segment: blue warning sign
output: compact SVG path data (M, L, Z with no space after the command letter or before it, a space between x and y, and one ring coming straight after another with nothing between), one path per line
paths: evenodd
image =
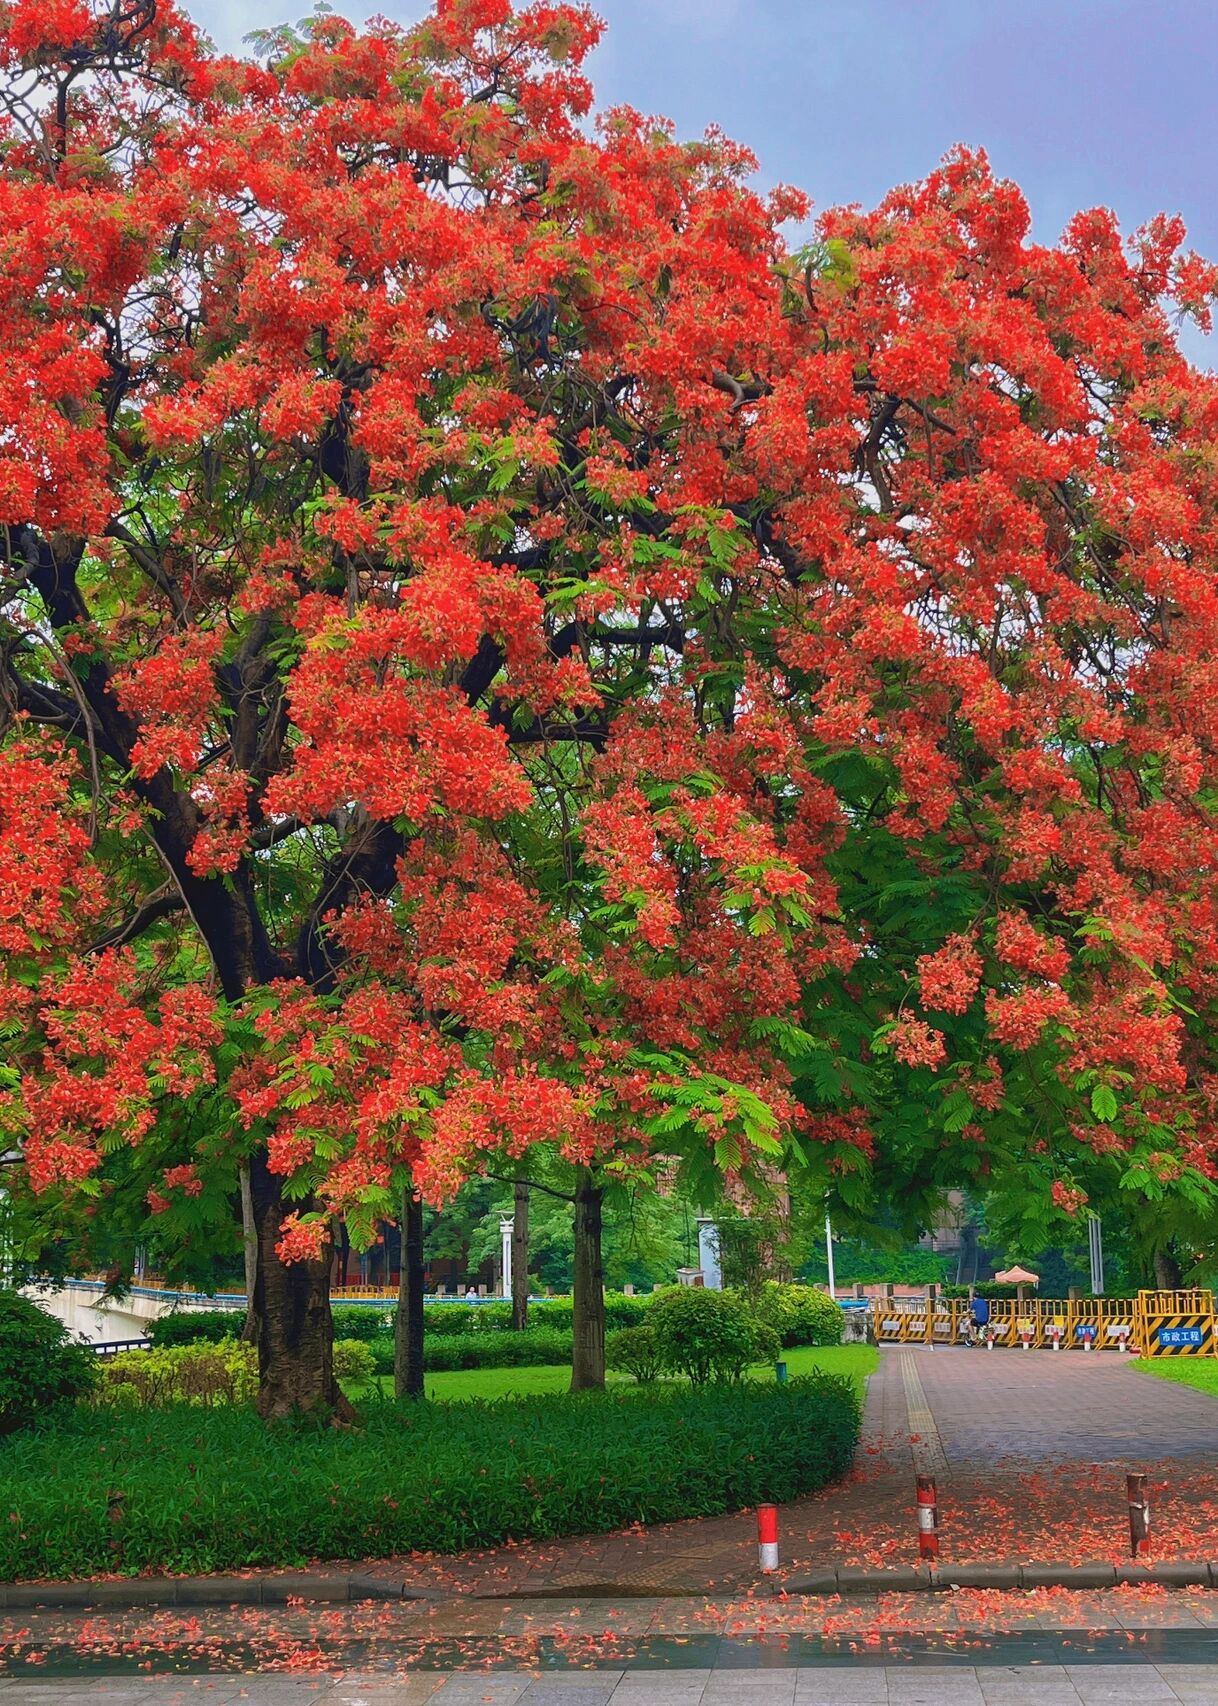
M1200 1346L1204 1343L1204 1329L1200 1326L1188 1326L1172 1327L1160 1326L1157 1331L1158 1340L1161 1347Z

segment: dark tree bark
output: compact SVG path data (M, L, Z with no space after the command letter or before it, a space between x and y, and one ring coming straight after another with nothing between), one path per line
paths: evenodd
M286 1208L281 1192L281 1180L267 1170L264 1156L256 1156L252 1166L252 1189L259 1261L253 1301L258 1331L259 1378L258 1412L266 1418L311 1413L349 1421L355 1412L339 1385L333 1369L333 1326L330 1308L330 1257L284 1265L275 1250ZM292 1203L297 1210L310 1204Z
M511 1272L512 1298L512 1329L519 1331L526 1330L528 1315L528 1257L530 1192L527 1180L519 1179L515 1182Z
M1181 1267L1175 1255L1168 1247L1154 1251L1154 1267L1156 1288L1163 1291L1181 1289Z
M258 1266L258 1234L255 1217L250 1169L247 1163L239 1168L245 1286L247 1301L246 1316L241 1338L245 1342L257 1344L259 1334L255 1300Z
M424 1393L424 1263L422 1202L411 1189L403 1192L402 1223L402 1245L399 1275L398 1305L395 1328L395 1393L398 1398L422 1399Z
M584 1168L578 1172L574 1201L573 1344L571 1390L603 1389L605 1382L605 1318L602 1255L602 1209L604 1190L591 1170Z

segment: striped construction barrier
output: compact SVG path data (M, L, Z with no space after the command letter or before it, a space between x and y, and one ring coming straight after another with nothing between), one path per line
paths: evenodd
M1213 1293L1207 1290L1183 1290L1172 1292L1143 1292L1135 1299L1077 1298L1067 1300L1034 1298L998 1300L990 1303L989 1337L997 1347L1126 1353L1135 1350L1146 1356L1218 1355L1218 1320ZM877 1343L947 1346L968 1343L971 1306L966 1299L901 1300L874 1300L871 1309Z
M1139 1312L1135 1340L1142 1354L1150 1358L1196 1356L1214 1356L1216 1349L1214 1293L1207 1288L1187 1291L1142 1291L1138 1298Z

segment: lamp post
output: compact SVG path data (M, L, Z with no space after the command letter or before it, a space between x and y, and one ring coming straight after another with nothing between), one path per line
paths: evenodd
M510 1301L513 1295L512 1282L512 1256L513 1222L511 1218L500 1218L502 1273L502 1298Z
M1093 1217L1088 1224L1091 1287L1093 1296L1099 1297L1104 1295L1105 1283L1101 1220L1097 1217Z
M830 1217L826 1213L825 1222L825 1232L829 1294L831 1298L835 1300L836 1296L835 1271L833 1249L833 1237Z

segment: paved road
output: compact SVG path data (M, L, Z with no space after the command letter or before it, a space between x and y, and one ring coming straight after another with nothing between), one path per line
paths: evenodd
M466 1673L389 1678L382 1675L297 1679L268 1675L101 1683L68 1691L54 1683L0 1682L0 1700L7 1706L197 1706L342 1706L666 1706L1135 1706L1211 1705L1218 1700L1218 1665L1115 1665L827 1669L582 1671L540 1676Z

